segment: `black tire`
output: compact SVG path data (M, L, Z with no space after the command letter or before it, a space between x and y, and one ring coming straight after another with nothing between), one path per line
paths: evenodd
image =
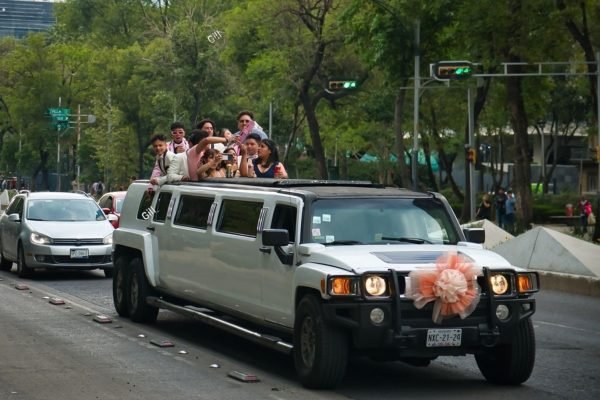
M19 243L18 248L17 271L18 276L21 278L30 278L33 274L33 269L27 266L24 254L23 246Z
M526 381L531 376L535 361L535 340L533 324L529 317L525 320L521 321L512 336L511 343L499 345L483 353L475 355L478 367L485 378L492 383L503 385L518 385Z
M111 269L104 269L103 271L106 278L113 278L114 274L113 268L109 268Z
M128 300L129 295L128 286L128 271L125 267L127 262L127 259L123 257L118 257L114 264L114 269L110 272L114 272L113 279L113 300L115 309L121 317L129 317Z
M0 270L3 271L10 271L12 268L13 262L5 258L1 252L0 253Z
M127 286L129 293L127 307L128 307L130 319L135 322L144 323L152 323L156 321L159 309L146 303L146 298L155 294L146 277L142 262L138 257L131 259L129 266L129 277Z
M348 361L348 338L344 331L330 325L324 320L319 299L314 295L306 295L300 302L296 311L294 330L294 364L301 383L308 388L319 389L330 389L338 385L344 377Z

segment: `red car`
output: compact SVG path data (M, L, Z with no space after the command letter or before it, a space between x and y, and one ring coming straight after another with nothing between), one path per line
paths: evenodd
M98 201L98 203L104 212L109 218L109 220L115 229L118 228L123 201L127 192L125 191L117 191L115 192L109 192L104 194ZM110 216L116 216L116 218Z

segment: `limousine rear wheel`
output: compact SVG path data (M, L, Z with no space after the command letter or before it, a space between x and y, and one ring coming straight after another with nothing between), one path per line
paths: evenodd
M333 388L343 379L348 361L348 339L344 332L337 328L330 325L324 320L319 299L314 295L306 295L300 302L296 311L294 339L294 363L301 383L310 388L320 389Z
M144 269L141 259L136 257L131 260L129 264L130 275L128 280L129 300L127 304L131 320L135 322L146 323L151 323L156 321L159 309L146 303L146 298L154 294L153 290L146 278Z
M113 273L114 271L113 282L113 300L116 312L122 317L129 317L129 312L127 304L129 293L127 289L127 282L128 284L126 265L126 258L122 257L118 257L115 261Z
M499 345L485 352L475 356L479 368L481 372L487 380L493 383L504 385L517 385L526 381L530 376L532 372L535 360L535 341L533 324L529 317L519 323L512 336L510 343Z

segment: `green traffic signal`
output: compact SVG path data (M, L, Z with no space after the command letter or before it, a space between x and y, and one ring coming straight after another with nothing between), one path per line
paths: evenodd
M358 87L358 82L354 80L329 80L328 83L328 89L331 91L338 91L348 89L357 89Z
M450 80L463 79L467 78L471 76L473 72L472 64L467 61L442 61L437 63L434 67L433 72L434 77L439 80Z

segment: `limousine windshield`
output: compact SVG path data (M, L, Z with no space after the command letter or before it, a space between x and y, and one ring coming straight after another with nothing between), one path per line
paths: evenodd
M346 199L319 199L313 203L310 230L309 234L311 241L328 245L405 243L422 244L455 244L461 239L449 215L441 202L431 198L414 199L394 198L366 198Z

